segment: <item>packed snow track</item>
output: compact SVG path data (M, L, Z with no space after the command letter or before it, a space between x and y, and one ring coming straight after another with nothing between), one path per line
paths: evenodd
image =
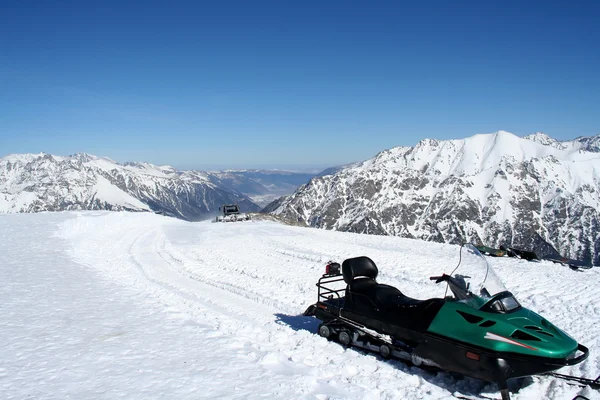
M300 314L317 299L315 285L327 262L366 254L380 266L379 281L396 286L412 298L442 297L444 289L429 282L428 276L451 271L458 262L458 247L397 238L351 234L288 226L266 221L235 224L192 223L145 213L71 212L0 216L0 277L5 283L0 290L3 312L0 341L10 344L0 350L0 390L5 398L121 398L336 399L407 399L500 398L495 385L443 372L429 371L331 343L316 334L318 321ZM600 341L597 328L600 318L600 271L577 272L551 263L532 263L511 259L492 259L493 266L523 305L542 314L590 348L591 355L584 363L558 372L595 377L600 373ZM600 400L599 393L547 377L535 377L513 382L512 399L570 399L579 394Z

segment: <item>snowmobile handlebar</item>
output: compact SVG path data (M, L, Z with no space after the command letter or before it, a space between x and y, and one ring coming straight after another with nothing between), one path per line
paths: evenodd
M433 276L429 278L430 280L435 281L436 284L439 283L446 281L449 281L447 280L451 277L448 275L444 274L441 276Z

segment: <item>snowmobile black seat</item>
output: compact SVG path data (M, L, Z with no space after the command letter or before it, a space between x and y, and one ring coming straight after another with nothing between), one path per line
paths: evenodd
M378 274L378 270L374 262L369 258L364 256L345 260L342 266L344 279L347 284L345 310L350 311L411 329L422 331L426 330L445 301L442 299L417 300L404 295L399 289L389 285L377 283L375 279Z
M346 283L346 284L350 284L355 278L360 277L366 277L375 280L378 274L378 269L374 262L370 258L365 256L360 256L362 257L351 258L344 261L342 265L342 269L343 277Z

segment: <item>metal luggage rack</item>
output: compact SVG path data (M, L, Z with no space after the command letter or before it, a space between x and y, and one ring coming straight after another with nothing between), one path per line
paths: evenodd
M327 303L338 308L338 316L341 311L343 304L345 292L345 286L339 289L336 289L330 286L335 283L344 281L343 277L340 271L340 267L338 263L330 262L327 266L326 272L318 281L316 285L318 290L317 302Z

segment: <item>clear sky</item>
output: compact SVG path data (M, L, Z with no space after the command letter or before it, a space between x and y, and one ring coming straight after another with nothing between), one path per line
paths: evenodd
M381 150L400 145L413 145L423 138L449 139L502 130L522 135L541 130L560 140L600 133L600 1L508 1L284 1L50 1L4 0L0 6L0 154L41 151L61 155L83 152L110 157L118 161L145 161L185 168L334 165L366 159Z

